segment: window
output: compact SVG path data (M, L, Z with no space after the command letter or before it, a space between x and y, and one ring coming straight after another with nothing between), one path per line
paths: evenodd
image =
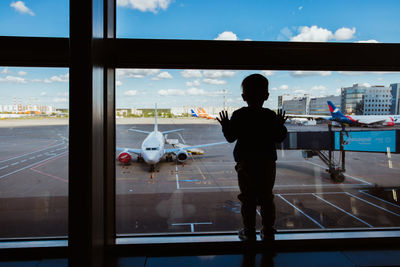
M375 80L377 75L388 84L400 79L399 73L381 74L367 73L357 76L332 71L328 73L296 71L253 70L151 69L124 69L116 69L116 114L124 114L116 119L116 133L117 158L116 164L116 214L117 236L122 237L149 234L191 234L223 232L233 232L241 227L240 203L237 197L239 192L232 154L234 144L220 144L225 141L219 123L214 119L222 109L227 109L229 114L245 105L241 97L241 81L251 73L260 73L268 77L270 97L263 105L275 111L278 107L278 99L290 95L280 103L287 113L306 114L306 110L312 110L318 102L305 100L315 96L322 104L317 114L323 117L330 114L327 101L339 102L343 96L347 103L346 96L340 95L336 88L353 84L366 79ZM300 231L369 230L400 226L400 222L392 210L387 209L386 201L396 205L395 200L378 192L391 189L392 179L382 179L381 175L398 175L398 169L389 168L387 164L383 167L382 162L393 161L399 156L392 154L390 160L385 153L391 145L387 138L379 154L366 143L360 143L361 150L347 152L345 177L343 182L334 181L326 171L326 165L319 157L305 158L299 146L297 150L278 150L277 175L274 192L277 211L276 228L282 232ZM146 154L140 152L142 141L151 142L148 136L155 129L166 133L161 141L166 153L156 159L147 159ZM326 120L314 124L301 118L291 118L286 125L290 132L328 132ZM356 140L364 140L356 136L362 127L347 127L350 136ZM186 146L196 146L211 143L216 145L183 151ZM126 153L125 149L131 150L129 163L118 156ZM167 150L180 147L181 152L173 153ZM376 134L381 128L370 130L371 135ZM359 109L357 100L351 107ZM380 219L373 219L378 211ZM340 129L334 129L336 136ZM369 165L367 172L363 165ZM157 107L157 120L154 114ZM145 149L151 151L153 146ZM333 154L338 157L338 151Z
M42 68L0 67L0 139L0 201L0 239L15 238L38 238L68 236L68 158L69 106L69 73L67 68Z

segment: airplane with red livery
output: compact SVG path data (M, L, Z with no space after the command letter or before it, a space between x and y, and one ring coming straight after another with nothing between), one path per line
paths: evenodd
M166 131L159 131L157 121L157 106L155 109L155 122L153 132L135 129L128 129L131 131L147 134L147 136L142 143L141 148L135 148L117 147L116 149L119 153L117 157L118 161L123 164L128 164L131 162L133 155L137 155L137 162L144 162L150 165L150 170L152 173L155 169L155 165L162 160L165 155L166 161L173 161L173 155L179 163L183 163L189 158L189 153L194 154L201 154L202 152L199 148L218 145L227 144L227 142L221 142L197 145L187 145L178 143L173 139L167 139L167 134L184 130L182 129L177 129ZM166 143L174 146L171 148L165 148Z

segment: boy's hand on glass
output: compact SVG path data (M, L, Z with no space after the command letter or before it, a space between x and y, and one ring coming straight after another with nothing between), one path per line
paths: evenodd
M229 121L230 121L228 116L228 112L226 111L221 111L220 113L219 111L220 118L216 118L221 125L223 129L227 129L229 126Z
M284 124L286 122L287 118L287 116L285 116L285 111L282 111L282 109L278 109L278 111L277 115L278 121L280 124Z

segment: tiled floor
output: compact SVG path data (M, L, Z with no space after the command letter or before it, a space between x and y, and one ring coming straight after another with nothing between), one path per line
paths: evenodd
M211 267L218 266L227 266L231 267L240 266L274 266L278 267L287 266L294 266L298 267L305 266L309 267L318 266L323 266L328 267L333 266L337 267L358 266L400 266L400 250L365 250L361 251L304 252L282 252L275 255L264 255L260 254L252 255L242 255L238 254L232 255L187 256L169 257L122 257L118 259L118 267L132 266L151 267L160 266L167 267L171 266L175 267L186 266L192 267L203 266ZM60 267L68 266L68 259L47 259L49 260L33 261L0 262L0 267Z

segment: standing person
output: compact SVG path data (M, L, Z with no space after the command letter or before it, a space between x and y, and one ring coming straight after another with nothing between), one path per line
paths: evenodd
M255 229L256 219L256 211L257 205L261 206L262 228L260 232L261 238L263 240L273 241L275 232L274 226L275 218L275 210L273 188L275 182L277 154L276 151L276 143L282 142L285 138L287 134L287 130L284 124L286 120L285 113L278 109L278 114L267 108L263 108L263 103L269 98L268 85L268 79L260 74L253 74L242 80L242 97L249 107L243 107L233 112L231 119L229 119L227 111L220 112L220 118L216 119L221 123L223 134L228 142L233 142L237 140L233 153L236 164L235 168L237 172L240 191L238 198L241 202L241 211L244 228L239 231L239 239L246 241L252 241L256 240L256 233Z

